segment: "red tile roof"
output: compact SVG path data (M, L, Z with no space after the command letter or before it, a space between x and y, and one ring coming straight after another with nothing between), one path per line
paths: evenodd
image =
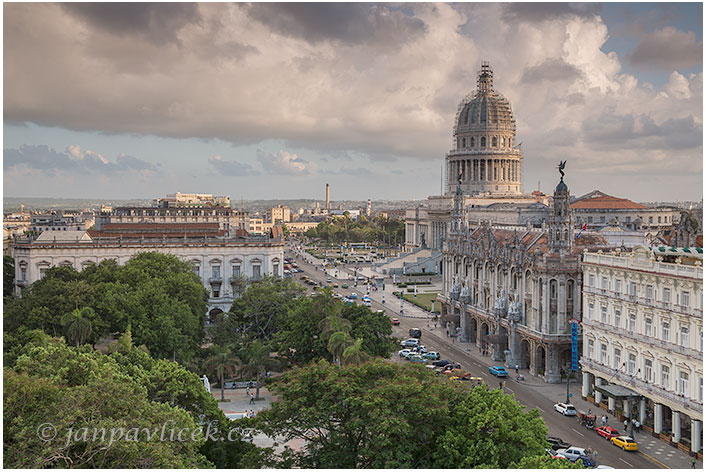
M593 198L589 198L577 201L570 205L572 209L647 209L647 207L629 200L606 195L602 195Z

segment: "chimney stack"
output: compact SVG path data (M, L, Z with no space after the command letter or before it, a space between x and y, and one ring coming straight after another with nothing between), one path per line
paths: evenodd
M329 189L329 185L327 182L326 187L326 209L329 210L330 208L330 201L329 197L330 197Z

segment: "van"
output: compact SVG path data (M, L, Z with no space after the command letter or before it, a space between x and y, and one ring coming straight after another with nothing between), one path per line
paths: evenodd
M420 339L422 334L421 329L417 328L413 328L409 330L409 336L415 338Z

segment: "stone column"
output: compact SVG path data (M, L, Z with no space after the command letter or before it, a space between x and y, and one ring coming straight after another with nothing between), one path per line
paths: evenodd
M613 397L609 397L608 400L608 408L610 412L615 413L615 400Z
M698 453L702 446L701 441L702 421L693 419L691 421L691 453Z
M558 347L551 345L547 346L545 369L545 381L548 383L561 383L561 376L559 362L559 356Z
M557 301L558 302L557 311L558 309L557 325L558 323L557 329L558 327L557 333L566 334L566 320L567 322L566 303L567 293L566 280L564 276L560 276L558 283L558 292L557 296L559 297Z
M644 424L646 417L646 400L647 399L643 398L640 400L639 407L639 423Z
M681 436L681 423L680 425L681 417L680 412L672 410L672 442L679 443Z
M595 392L595 404L598 405L602 402L603 393L597 390ZM598 377L596 377L595 382L596 386L600 386L603 385L603 379Z
M584 399L585 400L588 395L589 397L590 391L590 374L585 372L583 373L582 394L582 399Z
M543 326L542 330L545 334L550 332L550 308L551 304L549 286L549 280L545 277L542 284L543 296L542 298L543 302L543 306L540 308L544 311L543 322Z
M658 436L662 432L663 428L663 408L661 404L654 403L654 433Z

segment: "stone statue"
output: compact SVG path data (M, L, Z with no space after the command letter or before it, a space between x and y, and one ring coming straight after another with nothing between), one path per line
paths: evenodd
M565 175L564 170L566 162L566 160L562 161L560 161L558 168L561 175L561 180L563 180L563 178Z
M460 299L462 303L468 304L471 302L470 298L470 292L468 284L464 282L463 287L461 290L460 295Z
M494 306L494 311L497 317L504 318L507 314L507 297L504 289L502 289L500 295L496 300Z
M420 237L421 243L421 248L426 248L426 241L425 234L426 233L422 232Z
M515 300L509 305L507 317L509 321L520 322L522 317L522 306L520 300Z
M454 282L451 289L451 294L450 294L452 299L457 300L459 296L460 290L459 278L458 274L454 276Z

